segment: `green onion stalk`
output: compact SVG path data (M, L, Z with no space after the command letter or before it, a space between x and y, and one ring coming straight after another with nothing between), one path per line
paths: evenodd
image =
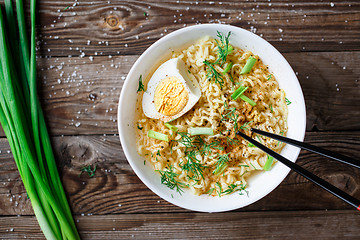
M11 0L5 0L5 14L0 6L0 122L4 130L25 188L32 204L35 215L44 234L47 239L80 239L62 184L57 168L46 124L37 93L36 81L35 14L36 0L30 0L31 38L29 48L22 0L16 0L16 18Z

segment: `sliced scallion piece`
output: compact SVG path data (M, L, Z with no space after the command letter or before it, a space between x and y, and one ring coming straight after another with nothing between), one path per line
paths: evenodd
M236 90L235 91L231 96L232 99L235 100L243 94L248 88L248 87L241 86Z
M168 136L165 134L161 133L151 130L149 130L147 135L149 136L147 137L153 138L155 139L164 141L169 142Z
M164 124L164 125L169 128L172 132L177 132L178 130L178 128L174 126L167 122Z
M196 135L210 135L208 136L214 135L213 130L212 128L202 127L198 127L194 128L190 128L189 127L188 132L191 136Z
M250 72L256 61L256 58L255 58L251 56L250 56L247 61L240 73L241 74L246 74Z
M244 95L240 95L240 98L245 101L249 103L251 106L255 106L256 104L254 101Z
M272 156L268 155L267 156L267 160L263 168L265 171L269 171L272 165L274 158Z
M223 71L222 74L224 74L228 72L232 67L233 66L233 62L230 62Z

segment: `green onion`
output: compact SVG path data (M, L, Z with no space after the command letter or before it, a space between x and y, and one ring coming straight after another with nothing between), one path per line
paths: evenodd
M231 96L232 99L235 100L243 94L248 88L248 87L241 86L236 90L235 91Z
M36 0L30 0L31 44L29 48L22 0L16 0L16 13L18 26L16 26L16 18L11 0L5 0L6 26L1 8L0 11L0 121L6 135L22 180L36 216L42 231L47 239L80 239L71 213L58 171L46 126L45 120L37 94L36 80L35 25L35 12Z
M230 62L223 71L222 74L224 74L228 72L232 67L233 66L233 62Z
M251 106L255 106L257 104L255 102L244 95L240 95L240 98L251 105Z
M246 74L250 72L256 61L256 58L255 58L251 56L250 56L247 61L245 65L241 71L240 74Z
M190 128L189 127L188 132L191 136L196 135L214 135L213 130L212 128L202 127L199 127L195 128Z
M147 135L149 136L147 137L153 138L155 139L169 142L168 136L165 134L161 133L151 130L149 130Z
M165 124L166 128L167 127L173 132L177 132L178 130L178 128L174 126L167 122Z
M273 161L274 158L271 156L267 155L267 160L263 168L265 171L269 171L272 165Z

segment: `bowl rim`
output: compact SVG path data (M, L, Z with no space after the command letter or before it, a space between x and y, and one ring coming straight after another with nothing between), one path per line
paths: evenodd
M269 42L257 35L245 29L236 26L224 24L199 24L186 27L177 30L159 39L146 49L135 62L128 73L123 85L122 88L119 99L117 116L119 136L122 148L126 158L131 167L137 176L150 190L163 199L175 205L185 209L201 212L220 212L229 211L245 207L258 201L266 196L271 192L276 189L290 172L290 167L283 171L283 175L274 188L268 189L260 196L256 198L251 202L245 205L237 207L228 207L224 206L219 208L219 207L210 211L207 209L192 208L191 206L187 206L181 205L181 202L176 201L168 195L164 195L156 186L146 179L141 172L141 170L135 165L131 159L131 155L128 148L124 133L123 124L124 124L120 115L122 105L126 100L124 95L124 91L130 83L129 79L134 73L138 65L140 64L147 54L151 52L170 38L179 34L183 34L184 32L193 31L206 27L215 28L222 32L224 27L236 31L243 31L255 38L263 42L265 48L269 48L282 59L287 68L290 69L295 79L296 89L299 90L301 111L304 113L302 121L304 124L298 127L302 128L298 137L298 140L303 141L306 133L306 110L304 97L301 86L292 68L284 56L273 46ZM300 152L299 148L293 150L294 152L294 162L296 162Z

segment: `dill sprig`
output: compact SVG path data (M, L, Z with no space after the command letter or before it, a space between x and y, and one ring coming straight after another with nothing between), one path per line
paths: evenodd
M292 103L289 99L285 98L286 104L289 105Z
M220 65L221 67L226 61L226 59L228 55L229 54L233 51L233 47L230 45L229 44L229 38L231 34L231 32L230 31L226 37L222 32L217 31L217 36L219 39L219 41L215 39L218 49L218 58L215 63ZM218 63L221 62L220 64ZM220 40L220 44L219 42Z
M186 163L181 162L180 166L183 170L187 171L188 175L189 178L193 180L199 179L200 177L203 179L204 179L203 172L202 168L206 168L206 166L205 166L199 162L199 161L196 157L196 151L192 151L184 153L186 154L186 159L187 159ZM189 171L192 174L190 175L189 176Z
M244 189L246 188L246 183L245 185L241 183L242 184L232 184L228 185L228 188L221 193L226 195L231 194L235 192L239 192L239 195L243 195L243 191L248 192Z
M83 172L84 172L88 173L89 177L93 177L95 174L97 167L97 165L93 166L95 167L93 169L91 165L87 165L89 166L84 166L81 168L81 172L79 176L81 176Z
M174 169L173 165L168 165L167 169L165 171L161 170L155 170L158 171L160 173L161 177L161 183L165 185L171 189L175 189L181 196L182 192L184 192L182 188L187 187L188 185L184 183L180 182L174 178L180 175L178 174L173 171Z
M212 173L216 175L219 174L221 174L225 169L228 165L227 164L229 161L229 153L225 154L220 154L218 155L218 159L216 163L216 167L214 171Z
M206 76L207 80L214 80L215 83L219 84L220 88L222 89L224 82L223 76L214 68L214 64L216 63L210 63L210 62L206 60L202 62L207 66L207 72Z
M142 81L142 75L140 75L139 79L139 83L138 87L137 92L145 91L145 89L144 85Z
M249 128L249 124L253 122L253 120L250 121L245 123L241 126L240 125L240 129L244 130L248 130Z
M236 107L230 108L229 107L226 101L224 103L224 110L222 114L220 115L222 116L221 121L226 121L227 119L233 122L234 130L236 133L238 130L238 122L239 114L236 114Z

